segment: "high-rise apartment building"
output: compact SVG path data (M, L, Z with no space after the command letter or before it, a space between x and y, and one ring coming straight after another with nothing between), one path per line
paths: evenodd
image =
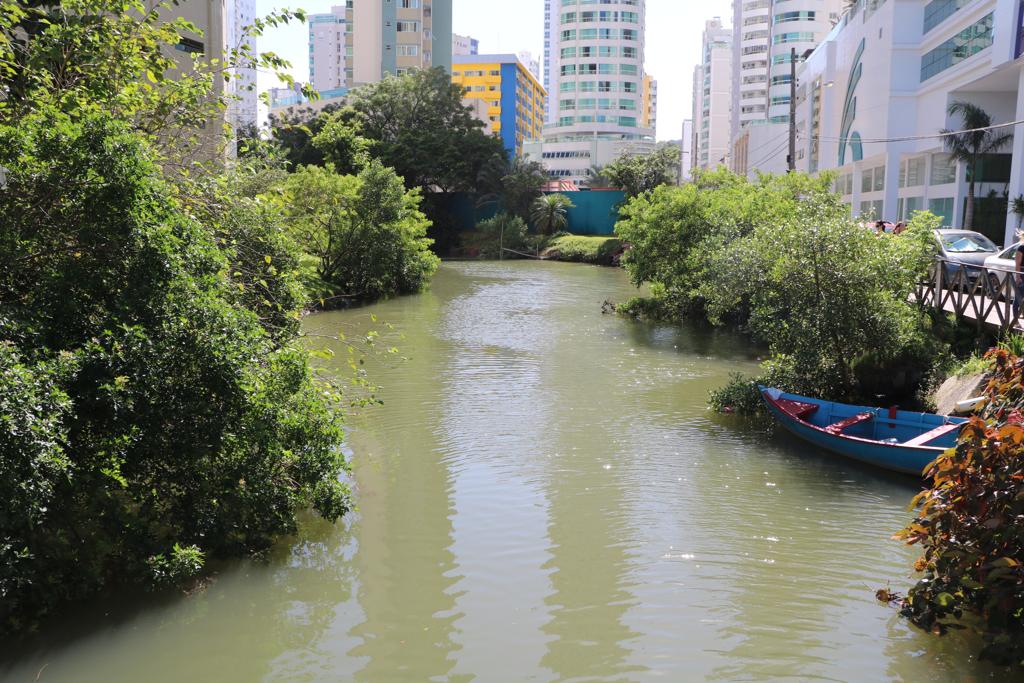
M540 61L529 51L522 51L517 54L518 59L523 63L530 72L537 80L541 80Z
M332 6L330 13L313 14L308 16L309 50L309 65L310 83L315 90L322 91L345 87L347 82L347 65L346 40L348 36L347 11L345 6Z
M441 66L450 71L453 51L452 18L452 0L347 0L346 5L333 7L329 13L308 16L310 31L310 79L314 87L328 90L377 82L386 74L400 75L411 69Z
M733 81L733 30L723 27L720 17L706 22L702 40L702 62L694 69L693 126L694 131L693 162L695 168L715 168L721 164L727 163L730 155L732 85Z
M692 178L693 158L693 121L687 118L683 123L681 147L680 182L687 182Z
M256 68L252 64L234 69L234 77L229 83L229 93L232 97L229 108L229 121L234 128L250 125L255 126L257 122ZM246 44L254 48L258 37L248 35L247 29L252 26L255 19L255 0L227 0L226 12L228 49L237 49Z
M453 56L479 55L479 40L468 36L453 34L452 41Z
M540 139L543 128L543 116L546 94L540 83L516 55L508 54L493 55L471 55L455 56L453 60L452 81L463 88L463 102L472 108L476 116L485 123L487 132L500 136L510 157L521 157L525 141Z
M733 0L733 82L731 108L731 140L739 138L741 129L751 122L765 119L767 112L769 57L769 38L771 27L771 0Z
M654 130L644 127L644 94L645 0L608 0L598 3L587 0L548 0L546 4L545 27L545 65L549 104L541 159L553 177L581 181L590 176L592 167L605 164L622 152L650 152L654 147Z
M846 0L773 0L771 11L771 33L768 53L770 62L768 87L767 118L771 123L789 123L792 59L794 50L798 64L824 40L841 16Z
M657 131L657 124L658 88L658 81L648 74L645 74L643 79L642 88L642 105L641 128Z

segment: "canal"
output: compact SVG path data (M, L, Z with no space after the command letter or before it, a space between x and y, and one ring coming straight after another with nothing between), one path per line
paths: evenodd
M922 681L1007 680L1006 675L971 660L974 645L958 638L936 639L916 632L873 596L880 587L908 588L915 552L888 539L907 521L914 482L831 460L782 435L771 435L706 410L707 393L735 372L756 370L756 354L742 338L723 331L635 323L600 313L603 300L624 300L635 292L620 271L565 263L445 263L429 292L363 309L315 316L306 322L311 332L358 337L376 329L408 359L369 360L367 369L386 403L351 418L349 439L359 511L337 526L305 518L301 532L262 557L223 566L206 589L189 596L115 595L75 609L29 642L0 650L0 679L7 681L622 681Z

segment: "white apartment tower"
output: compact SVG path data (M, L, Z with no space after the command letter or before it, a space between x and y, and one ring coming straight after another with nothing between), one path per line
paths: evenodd
M733 80L731 110L731 140L739 138L741 129L754 121L766 119L767 107L769 63L769 38L771 26L772 0L733 0ZM775 3L779 5L788 3Z
M387 74L400 75L411 69L426 68L441 66L450 71L454 44L452 32L452 0L347 0L345 5L332 7L329 13L309 15L309 51L311 84L321 92L378 82Z
M347 86L347 56L346 51L347 29L346 6L331 6L330 13L313 14L308 16L309 46L309 62L310 84L318 91L328 91Z
M235 69L234 77L229 84L229 93L234 99L229 103L229 120L234 128L250 125L255 126L257 122L256 68L252 64ZM229 0L225 9L227 49L237 49L246 43L255 50L256 37L248 34L247 29L252 26L255 19L255 0Z
M545 33L545 80L549 93L542 161L553 177L579 182L589 177L591 167L604 165L623 152L650 152L654 146L654 130L643 125L648 111L644 96L645 0L546 0Z
M732 30L724 28L720 19L716 18L706 22L702 43L702 63L695 68L694 77L693 126L694 133L693 162L695 168L713 169L729 161L732 116L731 111L733 72Z
M767 117L770 123L789 123L791 78L791 61L794 50L798 64L824 40L842 15L846 0L773 0L771 11L771 32L768 50L770 64L767 107Z

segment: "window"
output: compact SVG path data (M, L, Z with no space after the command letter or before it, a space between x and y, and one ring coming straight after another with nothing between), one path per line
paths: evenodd
M861 193L867 193L884 190L885 180L885 166L881 166L871 169L863 169L861 177Z
M412 9L419 8L419 0L400 0L399 7L405 9Z
M947 154L932 154L932 166L929 184L933 186L954 183L956 180L956 165Z
M910 187L916 187L924 184L925 176L925 158L919 157L901 162L899 184L899 188Z
M934 0L925 6L924 15L924 33L928 33L946 19L967 4L972 0Z
M860 215L864 217L871 217L875 219L882 219L884 215L883 209L884 205L882 200L877 200L873 201L862 201L860 204Z
M942 225L949 226L953 225L954 199L950 198L929 199L929 211L937 216L942 217Z
M961 31L934 49L922 56L920 77L921 83L954 66L992 45L993 41L993 14L991 13L979 21Z
M791 32L789 33L782 33L774 35L772 41L774 45L798 42L815 42L814 32Z
M414 57L419 55L419 45L405 45L401 44L397 46L397 52L398 56L410 57Z
M396 21L396 27L398 32L419 32L420 25L418 21Z

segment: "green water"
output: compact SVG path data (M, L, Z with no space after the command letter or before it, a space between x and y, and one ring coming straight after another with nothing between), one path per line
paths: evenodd
M914 483L827 458L782 435L771 436L705 410L706 393L736 371L754 371L757 359L742 339L728 333L632 323L600 312L604 299L623 300L634 292L620 271L585 266L515 262L443 265L430 292L355 311L318 315L306 323L313 333L357 335L391 322L388 344L396 343L409 361L368 364L387 404L351 420L350 448L354 463L359 512L337 526L306 519L299 537L280 544L268 557L227 565L206 590L191 596L118 595L73 610L28 643L0 647L0 679L7 681L812 681L1005 681L1008 675L972 662L969 642L920 635L874 598L875 589L909 587L914 552L888 540L905 522Z

